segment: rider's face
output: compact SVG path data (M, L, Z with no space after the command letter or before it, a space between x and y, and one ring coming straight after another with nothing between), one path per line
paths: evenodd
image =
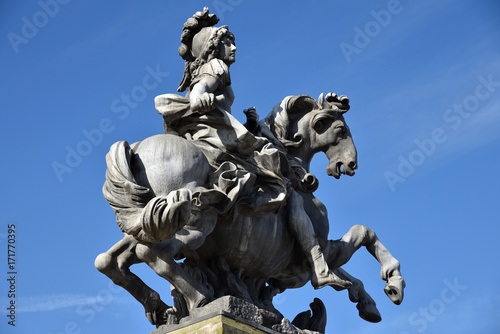
M218 58L225 62L225 63L229 65L235 62L235 55L236 47L233 40L231 38L225 37L221 40L221 41L219 45L219 53Z

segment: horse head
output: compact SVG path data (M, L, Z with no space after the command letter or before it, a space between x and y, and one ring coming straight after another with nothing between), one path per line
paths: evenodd
M308 95L290 96L274 107L270 114L264 119L262 124L266 126L285 148L290 155L299 161L303 168L308 169L313 156L320 151L325 152L329 160L327 171L328 175L338 178L343 174L351 176L355 174L354 170L357 169L357 153L349 128L345 122L344 115L349 109L349 99L343 95L339 97L333 93L328 93L325 97L322 93L317 101Z

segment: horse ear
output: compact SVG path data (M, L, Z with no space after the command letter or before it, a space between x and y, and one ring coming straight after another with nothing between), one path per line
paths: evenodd
M318 98L318 103L321 109L324 109L324 93L321 93L319 97Z

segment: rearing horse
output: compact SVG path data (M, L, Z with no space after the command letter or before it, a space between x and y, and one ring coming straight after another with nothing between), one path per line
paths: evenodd
M311 271L304 256L298 249L289 228L285 208L264 215L232 212L223 214L212 208L217 205L218 193L211 188L209 180L214 171L201 151L190 141L174 135L157 135L129 146L126 142L115 142L107 156L107 170L104 194L117 214L117 222L126 236L108 251L96 257L96 267L129 292L145 307L147 317L153 323L159 325L165 322L168 314L186 315L162 303L158 294L130 271L129 266L144 261L159 275L169 281L184 301L187 309L195 308L223 295L233 295L247 300L263 308L274 310L271 299L275 293L305 285L311 278ZM313 155L324 151L330 161L326 172L337 179L342 174L353 175L357 165L356 150L343 116L346 109L338 109L339 104L348 104L348 98L329 93L325 99L322 94L318 101L308 96L296 96L285 98L260 124L260 134L271 142L302 170L308 171ZM329 225L325 206L311 193L318 187L316 178L307 172L300 176L303 180L296 188L299 195L288 197L286 205L302 205L313 225L329 267L340 277L353 283L349 289L350 300L358 303L359 315L366 320L376 322L381 320L372 298L366 293L361 282L340 269L362 245L381 263L381 276L386 282L385 292L395 304L402 303L404 284L399 268L399 263L382 244L373 231L362 225L355 225L339 240L328 240ZM211 193L212 202L207 203L203 200L206 193ZM186 258L181 266L175 260Z

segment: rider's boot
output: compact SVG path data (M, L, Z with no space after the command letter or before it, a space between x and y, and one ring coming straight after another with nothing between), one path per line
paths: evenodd
M310 260L312 267L312 273L311 284L315 289L319 289L327 285L332 287L336 290L339 291L350 287L351 282L342 279L333 273L329 268L326 262L323 254L318 244L317 244L312 247L310 254Z

